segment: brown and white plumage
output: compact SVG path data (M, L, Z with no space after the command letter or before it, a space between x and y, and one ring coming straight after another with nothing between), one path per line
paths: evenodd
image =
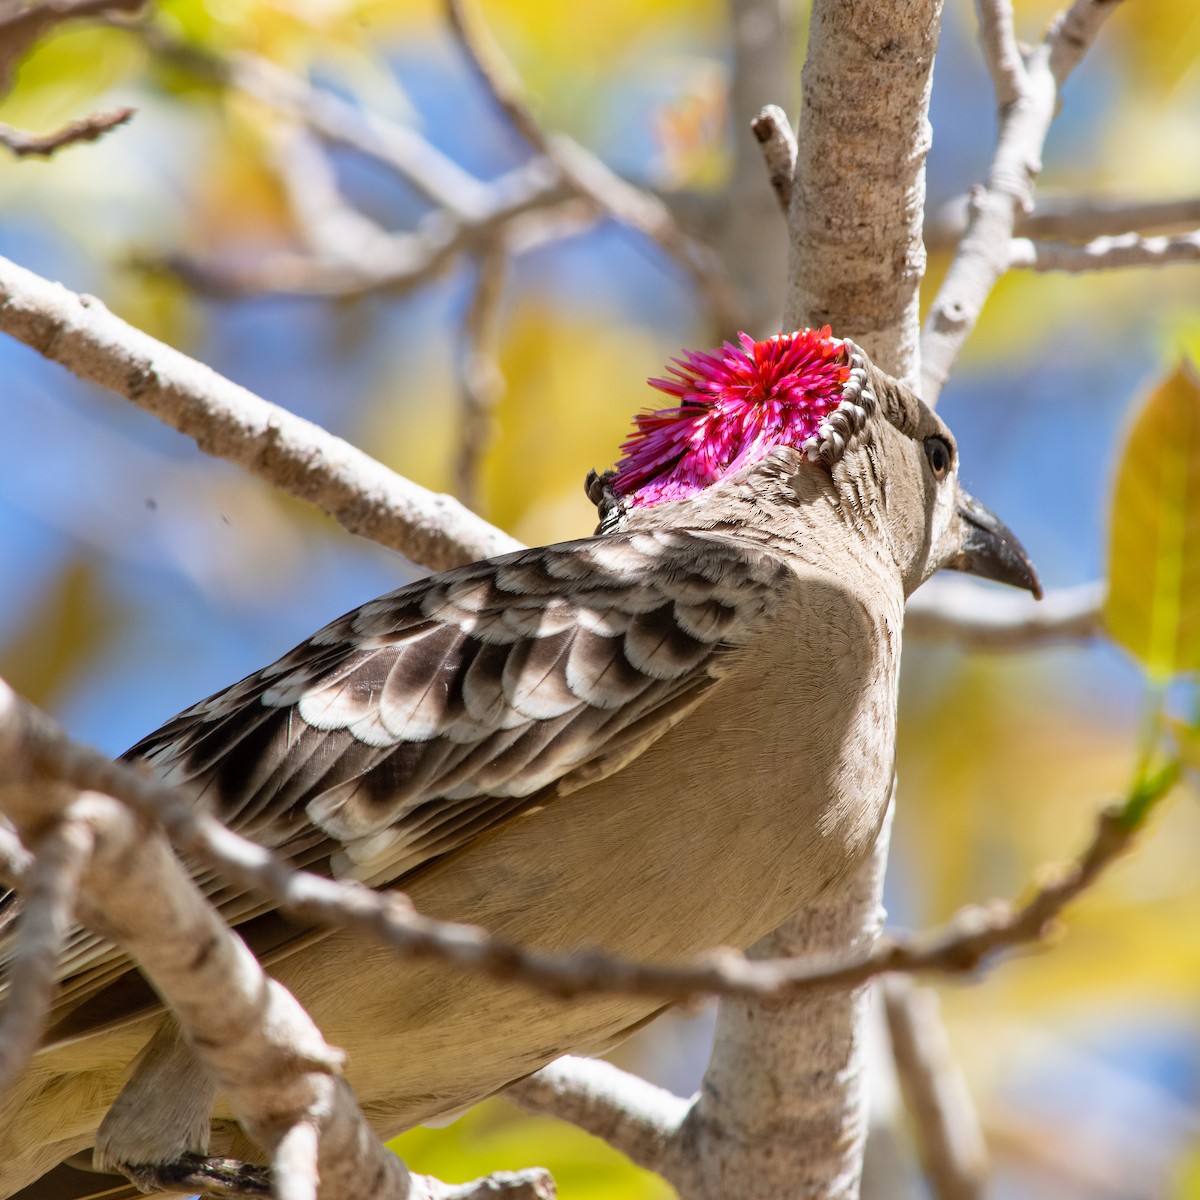
M404 888L424 912L477 923L528 945L551 949L598 944L635 957L677 962L715 944L747 945L848 872L870 848L886 805L892 774L900 626L905 595L941 564L1004 574L981 550L950 463L930 454L931 438L952 456L953 440L937 418L895 382L858 368L851 395L858 415L800 446L769 446L750 465L667 502L612 506L603 535L469 565L408 586L337 619L277 662L182 713L128 752L194 792L234 828L308 867ZM368 1115L383 1135L476 1100L566 1051L600 1049L655 1012L652 999L595 996L567 1002L428 963L406 964L345 934L291 929L252 898L201 875L213 899L349 1058L348 1075ZM82 931L73 945L49 1043L0 1116L0 1195L8 1195L93 1143L107 1162L164 1161L186 1149L203 1150L214 1099L199 1067L114 950ZM96 1135L131 1058L152 1038L115 1110ZM161 1102L165 1062L177 1096L169 1115ZM231 1129L218 1101L213 1129L218 1143Z
M720 678L728 652L751 641L774 611L783 564L768 553L721 534L655 529L542 547L463 567L402 588L334 621L277 662L181 714L127 752L149 763L168 780L191 784L233 829L284 849L319 829L337 870L375 880L390 879L469 842L528 798L555 784L558 794L610 773L654 741Z

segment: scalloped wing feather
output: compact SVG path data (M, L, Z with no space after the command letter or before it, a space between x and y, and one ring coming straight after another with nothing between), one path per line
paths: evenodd
M730 652L763 632L775 609L788 568L771 552L720 533L660 530L608 535L515 553L459 568L401 588L335 620L277 661L179 714L122 756L146 761L167 781L186 786L237 831L280 852L296 865L354 875L374 884L390 882L461 846L530 803L550 800L610 774L640 754L705 697L726 670ZM117 948L82 928L73 931L62 965L56 1016L123 975L129 963ZM196 880L232 924L261 917L270 907L198 869ZM0 965L12 950L7 930L0 942Z
M642 530L523 551L434 576L375 600L331 623L274 664L187 710L127 752L176 782L199 788L231 827L284 851L313 824L329 839L335 869L377 882L391 879L474 838L533 796L558 784L569 790L616 770L656 740L720 679L728 651L751 640L771 617L787 567L769 551L717 533Z

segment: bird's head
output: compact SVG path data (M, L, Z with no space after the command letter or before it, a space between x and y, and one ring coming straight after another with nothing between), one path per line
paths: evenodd
M959 486L957 445L948 427L909 388L877 369L851 340L834 338L827 327L755 341L747 335L712 352L688 352L674 361L667 377L648 381L677 402L672 406L639 414L614 471L589 477L588 493L600 510L603 529L638 510L716 497L727 482L736 487L759 478L774 496L797 506L827 501L851 527L873 531L898 566L907 594L942 566L1042 593L1028 556L1008 527Z

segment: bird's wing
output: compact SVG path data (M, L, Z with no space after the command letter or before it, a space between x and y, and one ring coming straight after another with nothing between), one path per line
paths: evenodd
M167 780L196 788L233 829L293 856L338 852L337 867L377 881L381 873L392 878L467 842L526 798L554 784L567 786L614 771L663 733L676 716L720 677L727 650L750 640L770 618L786 568L774 554L722 534L640 530L527 550L442 573L382 597L331 623L277 662L187 710L127 752L127 758L144 760Z
M442 573L379 598L332 622L278 661L186 710L125 753L206 801L229 826L300 865L354 875L373 883L391 881L468 842L525 804L602 777L640 753L692 707L722 675L731 649L749 642L771 618L787 567L763 548L718 533L658 530L611 534L507 555ZM64 958L60 1011L122 977L129 964L117 949L79 928ZM268 906L200 869L197 880L232 925L262 916Z

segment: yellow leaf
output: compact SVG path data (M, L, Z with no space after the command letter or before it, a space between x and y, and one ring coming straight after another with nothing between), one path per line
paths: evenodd
M1109 588L1104 617L1110 635L1130 652L1155 678L1164 679L1181 672L1200 670L1200 380L1193 366L1186 361L1152 391L1133 423L1118 471L1113 497L1109 565Z
M459 1120L443 1128L417 1128L388 1143L412 1169L451 1182L462 1182L499 1170L517 1170L537 1165L550 1170L558 1187L559 1200L669 1200L674 1193L660 1178L640 1169L604 1143L563 1122L524 1116L509 1102L493 1099L473 1108Z

